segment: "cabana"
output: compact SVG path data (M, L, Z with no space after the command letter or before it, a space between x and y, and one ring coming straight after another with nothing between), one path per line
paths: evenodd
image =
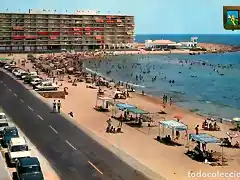
M208 152L206 149L206 145L210 143L221 143L221 140L211 135L205 133L201 133L199 134L189 134L189 140L195 140L193 141L197 142L197 146L191 151L188 150L187 155L189 155L193 158L197 160L204 161L209 160L210 162L214 162L213 161L212 153ZM222 165L223 163L223 145L222 147ZM202 146L202 150L201 148Z
M153 117L150 116L150 114L153 115L152 113L145 111L136 107L137 108L132 108L127 110L128 112L133 114L137 117L134 119L139 121L138 122L140 125L141 127L142 123L143 122L149 122L148 126L150 127L150 123L153 122Z
M162 126L163 132L164 135L164 129L167 128L171 129L172 131L172 138L169 138L170 141L174 140L175 130L177 135L177 131L179 134L179 131L186 131L187 133L188 127L188 126L180 122L173 120L167 120L165 121L160 121L159 124L159 137L158 135L157 140L161 140L160 131L160 126Z
M95 107L93 108L99 111L103 111L104 112L109 111L109 105L115 106L114 105L114 101L113 99L109 97L105 97L97 96L96 103ZM101 105L98 105L98 102L101 101Z
M221 142L220 139L217 138L211 135L205 133L201 133L199 134L189 134L189 139L191 139L198 142L206 144L211 143L219 143Z
M136 109L137 107L129 104L123 103L118 103L116 104L116 108L118 108L118 109L123 111L124 110Z

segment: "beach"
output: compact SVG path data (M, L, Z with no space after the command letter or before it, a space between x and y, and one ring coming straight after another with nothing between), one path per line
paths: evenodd
M129 155L133 157L139 162L143 164L167 179L189 179L188 172L199 172L199 170L206 172L214 172L218 171L223 172L235 172L239 171L240 161L239 157L240 153L238 149L224 148L224 158L226 158L228 166L220 166L214 167L207 164L196 162L184 155L188 148L192 148L195 143L187 143L186 138L182 133L180 141L184 146L177 147L167 146L153 139L159 135L159 131L158 122L164 119L173 119L173 116L180 115L184 117L180 120L189 127L189 132L195 132L194 128L198 125L201 125L205 118L180 107L175 103L170 106L163 107L161 96L156 97L144 95L137 93L130 93L130 97L125 100L119 100L122 102L134 105L153 114L154 120L151 128L146 125L140 128L135 128L124 124L122 128L123 133L117 134L109 134L105 132L106 126L107 125L106 120L113 114L110 112L106 113L98 112L92 108L96 105L97 93L98 89L87 88L87 84L83 82L77 83L77 86L73 86L68 80L67 75L63 81L58 81L62 84L61 89L67 87L68 94L65 99L61 99L62 105L62 111L67 115L71 110L74 114L74 121L88 129L94 134L102 138L102 144L111 150L111 146L114 146L125 152ZM225 123L218 123L222 131L207 131L200 129L201 134L202 132L214 135L218 138L227 137L226 133L233 125ZM105 96L113 97L115 89L110 89L102 86ZM214 144L208 144L207 148L217 151L220 155L221 151L221 146ZM154 178L152 174L140 166L133 164L136 168ZM23 68L33 70L33 66L29 61ZM54 99L49 99L41 98L46 102L51 105ZM159 114L159 110L164 110L168 114ZM118 121L112 119L114 126L117 126ZM113 152L120 156L121 156L121 152ZM127 157L122 157L123 160L127 161ZM172 133L166 130L165 134ZM13 59L18 60L18 55ZM42 72L40 76L45 76ZM234 144L237 139L233 139ZM17 61L20 67L22 65ZM209 178L200 178L203 179L211 179Z

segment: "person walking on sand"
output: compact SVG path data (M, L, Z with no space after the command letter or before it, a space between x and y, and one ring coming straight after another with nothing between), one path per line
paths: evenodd
M56 106L57 104L55 99L53 102L53 107L52 112L55 113L56 111Z
M200 134L199 133L199 126L198 124L195 128L196 135Z
M172 97L170 97L169 101L170 107L172 104Z
M62 101L58 100L57 105L57 112L60 113L61 106L61 102Z

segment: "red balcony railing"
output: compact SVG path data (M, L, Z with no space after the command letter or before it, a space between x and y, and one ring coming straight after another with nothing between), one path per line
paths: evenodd
M48 35L48 32L39 32L41 31L37 32L38 35Z
M25 36L19 35L15 35L17 36L13 36L12 39L15 40L21 40L25 39Z

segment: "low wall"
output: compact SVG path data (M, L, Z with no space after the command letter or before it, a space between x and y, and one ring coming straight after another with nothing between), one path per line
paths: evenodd
M39 94L45 98L56 98L59 99L57 98L65 99L65 92L63 91L37 91Z

